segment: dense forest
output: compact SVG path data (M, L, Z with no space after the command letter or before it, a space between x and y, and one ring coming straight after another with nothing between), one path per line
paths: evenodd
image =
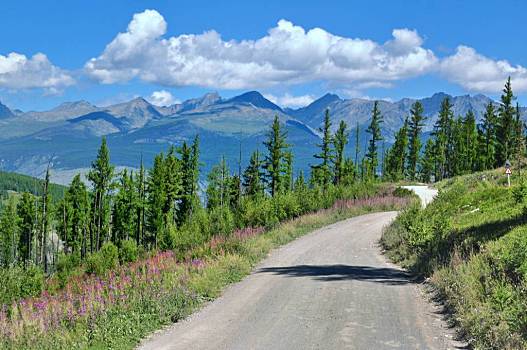
M0 264L5 268L17 265L25 268L39 266L47 275L63 265L86 263L96 269L99 265L100 251L134 255L138 251L177 249L182 251L219 233L228 234L236 228L266 226L287 218L327 206L342 196L348 186L383 181L418 180L427 182L500 166L507 160L519 162L525 151L525 132L509 79L505 85L499 106L489 103L482 124L478 126L472 111L463 116L454 116L449 98L444 100L432 135L424 142L422 131L424 117L422 105L417 101L412 107L411 113L395 136L395 143L387 150L381 149L383 118L376 102L372 111L371 122L367 130L370 136L364 155L360 161L358 144L353 157L347 157L346 146L352 130L342 120L334 133L329 109L325 114L321 140L308 178L301 172L294 177L294 157L283 127L276 117L268 132L262 151L254 152L246 169L231 170L222 158L207 176L207 188L200 189L200 149L198 136L190 143L185 142L157 155L151 168L147 170L140 159L137 171L125 170L118 175L110 160L110 151L104 138L87 178L89 185L83 182L80 175L75 176L68 188L50 184L50 168L42 182L20 175L0 173L0 186L5 204L0 217ZM7 196L7 189L19 191L20 196ZM353 134L359 134L358 125Z
M2 202L8 199L10 191L18 193L29 192L37 196L42 196L43 186L43 180L29 176L10 172L0 171L0 209L2 205ZM51 183L49 187L49 191L54 201L62 200L67 187Z

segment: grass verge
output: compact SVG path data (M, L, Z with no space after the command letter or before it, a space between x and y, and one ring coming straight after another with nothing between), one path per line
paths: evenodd
M412 206L403 211L384 233L381 242L388 256L393 260L421 276L429 277L440 299L445 301L452 323L460 327L464 339L476 349L527 349L527 227L526 223L527 187L524 178L515 178L512 188L505 187L505 177L498 171L468 175L443 182L437 186L440 190L439 197L424 210L417 206Z

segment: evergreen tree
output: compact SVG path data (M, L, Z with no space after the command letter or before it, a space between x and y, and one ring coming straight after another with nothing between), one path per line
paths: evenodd
M463 118L460 116L453 120L451 131L452 133L452 141L448 142L451 146L453 151L449 157L449 172L450 176L455 176L460 175L464 173L464 169L466 153L466 141L463 122Z
M385 169L387 178L396 181L402 180L404 177L405 168L405 164L407 156L408 140L408 119L405 119L403 126L399 129L395 135L395 141L393 145L388 152L386 163L386 169Z
M421 180L424 182L430 182L432 176L435 172L435 147L433 139L429 138L426 143L423 155L420 166L421 172Z
M25 267L31 260L32 243L35 231L36 210L33 196L29 192L24 192L17 206L17 216L20 218L19 223L19 231L20 235L18 244L19 260L24 263Z
M88 246L92 246L94 245L91 241L88 245L88 240L92 240L92 237L88 238L89 228L89 216L90 212L89 195L87 188L78 173L73 179L71 184L66 193L65 199L69 202L72 210L71 231L72 235L71 239L73 251L80 249L81 257L84 258L87 253Z
M284 194L292 190L293 186L293 153L289 150L285 152L284 157L284 170L283 172L284 176L282 184L282 189Z
M267 154L264 161L263 167L265 171L265 179L268 186L269 192L273 197L278 194L279 191L282 186L282 182L284 179L283 172L284 168L285 154L289 147L289 146L286 142L287 133L282 130L277 116L275 116L271 129L267 135L267 139L264 143L267 150Z
M220 207L227 207L230 203L230 173L226 162L224 157L222 157L221 162L213 167L208 175L208 186L206 191L207 197L207 208L212 209Z
M135 190L138 196L137 200L136 215L136 235L135 237L137 246L140 245L145 234L146 195L146 184L145 171L142 156L141 159L139 172L135 180Z
M519 105L517 102L515 112L515 133L514 152L516 159L517 165L519 170L519 174L521 175L522 165L522 160L525 154L525 144L524 125L521 119L521 115Z
M106 138L103 136L97 157L92 164L92 168L87 177L92 184L93 188L93 205L92 209L93 219L93 225L95 233L95 250L99 250L104 240L109 238L110 228L110 198L109 194L111 189L114 173L114 167L110 162L109 150L107 146Z
M252 198L262 196L264 190L262 182L262 170L261 172L262 163L260 159L260 154L258 150L257 150L252 153L249 164L245 170L243 176L243 182L244 194Z
M379 109L378 105L378 101L374 101L374 106L372 112L372 116L370 124L367 130L366 130L371 136L368 147L368 151L365 156L367 160L368 168L368 174L374 178L376 177L376 174L379 163L378 156L378 141L384 140L381 134L380 125L383 121L383 118Z
M482 170L491 169L497 165L496 160L497 136L496 134L498 126L497 123L498 122L493 103L489 102L486 108L486 110L483 116L483 122L481 127L483 139L484 141L482 149L483 152L482 157Z
M179 217L179 204L181 200L183 187L182 188L183 172L185 171L182 167L182 162L176 155L176 148L172 145L164 160L164 171L165 193L166 197L163 209L164 218L166 222L170 218L172 222L169 224L173 224L178 221L183 221L183 217Z
M11 196L8 201L7 204L0 215L0 265L6 267L14 265L17 259L17 254L18 230L18 219L15 198Z
M147 184L147 227L148 229L143 238L143 243L144 245L156 248L158 243L158 238L162 235L165 224L165 217L166 203L167 199L165 158L162 152L155 156L153 167L149 170L149 174Z
M452 155L452 128L453 118L452 105L448 97L442 101L438 119L434 127L433 137L435 138L434 150L436 166L435 177L438 181L444 178L449 176L449 168L450 158Z
M500 166L504 165L506 160L510 160L513 155L515 138L515 110L513 105L513 101L515 98L512 89L510 76L506 83L501 96L501 103L499 109L499 113L497 133L498 146L497 153L497 162Z
M239 175L236 174L236 175L229 177L228 186L228 196L230 209L234 212L235 212L239 209L241 201L241 194L240 187L241 189L240 179Z
M133 172L128 175L128 171L124 169L121 175L118 187L118 191L115 196L114 202L113 225L113 242L119 246L122 240L127 240L137 232L137 223L135 215L137 213L139 201L138 194L135 190L135 186Z
M332 175L330 166L333 161L332 139L331 130L331 121L329 111L329 109L326 109L324 117L324 122L323 126L320 130L323 135L322 139L322 143L317 145L320 150L321 151L313 156L322 162L318 164L311 167L317 175L316 177L317 185L322 186L322 188L326 190L329 184L332 180Z
M335 134L333 138L333 142L335 153L333 161L334 165L334 184L340 184L342 179L345 175L344 173L345 169L345 148L348 142L348 138L349 134L345 121L341 120L339 127Z
M358 121L355 130L355 167L356 165L355 175L356 177L359 173L359 164L360 144L360 128L359 123Z
M422 104L417 100L413 105L410 111L411 115L410 120L408 126L408 138L409 146L407 166L407 171L409 178L413 180L416 179L417 171L417 167L421 145L420 136L422 129L424 120Z
M343 163L342 170L342 176L340 177L340 181L339 183L343 185L348 186L354 183L356 179L357 174L356 173L356 166L351 158L345 158Z
M185 141L179 151L181 159L182 177L182 189L181 202L179 206L179 213L178 215L180 224L184 220L190 217L199 200L197 196L199 173L199 136L195 136L192 146L188 147Z
M463 121L463 128L465 141L464 146L465 151L463 155L464 163L464 171L470 173L477 170L478 160L478 137L475 116L471 109L466 115Z
M49 192L50 178L50 169L48 164L46 172L45 179L43 184L43 188L41 202L41 242L41 253L40 257L44 272L48 273L48 233L49 228L50 224L51 200L51 196Z
M308 188L306 182L304 175L304 172L301 170L299 173L299 174L295 180L293 188L296 193L302 194L306 192Z

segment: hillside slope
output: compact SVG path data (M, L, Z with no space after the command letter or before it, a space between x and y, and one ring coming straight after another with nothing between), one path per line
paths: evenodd
M452 320L466 332L466 339L477 348L494 349L525 349L527 345L527 263L527 221L525 215L527 208L527 188L524 177L513 178L513 188L506 187L506 179L502 170L469 175L452 179L439 184L440 192L436 200L424 209L416 206L403 212L385 232L381 241L390 258L419 274L430 277L439 297L445 299L448 308L452 313Z

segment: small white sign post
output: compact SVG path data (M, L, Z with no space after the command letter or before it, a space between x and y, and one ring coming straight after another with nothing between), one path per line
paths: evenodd
M510 176L512 173L511 169L511 165L509 161L507 160L505 164L505 174L507 175L507 179L508 187L510 187Z
M506 171L507 179L508 183L508 187L510 187L510 176L512 173L511 169L509 168L507 168Z

